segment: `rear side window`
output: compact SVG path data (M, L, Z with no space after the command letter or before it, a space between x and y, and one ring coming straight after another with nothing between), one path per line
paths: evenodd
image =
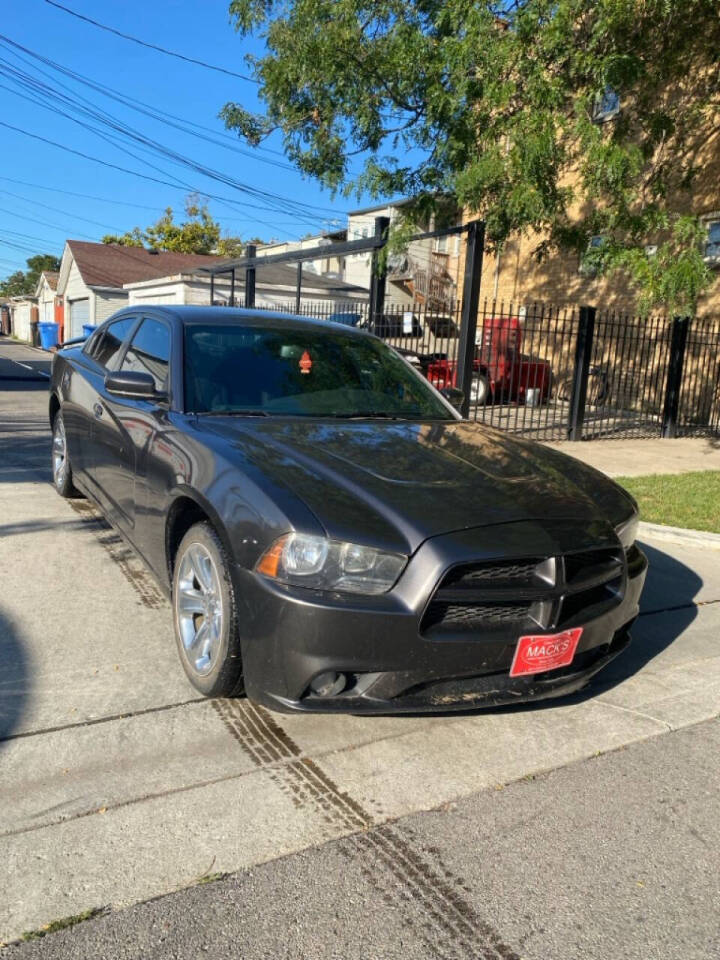
M126 340L136 322L137 317L126 317L111 323L105 328L97 345L93 344L92 357L102 366L109 369L114 369L114 365L117 361Z
M157 391L161 391L167 388L170 351L170 332L168 327L164 322L150 318L146 318L142 322L129 347L122 364L122 370L150 373L153 377Z

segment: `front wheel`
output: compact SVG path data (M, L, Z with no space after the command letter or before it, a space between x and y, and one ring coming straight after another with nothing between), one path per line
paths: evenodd
M234 589L230 573L230 564L219 536L209 523L203 522L193 526L182 539L175 558L172 597L176 641L183 668L194 687L207 697L222 697L238 695L243 691L241 654Z
M52 462L53 482L56 490L62 497L70 499L81 496L73 483L72 476L72 470L68 453L66 435L62 413L58 412L54 418L52 430Z

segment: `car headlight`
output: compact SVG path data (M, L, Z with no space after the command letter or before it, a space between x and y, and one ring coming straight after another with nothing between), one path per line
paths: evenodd
M616 533L621 543L626 550L630 548L635 542L638 533L639 517L638 513L634 512L631 516L622 523L615 527Z
M278 539L265 552L256 565L256 571L268 577L285 583L317 589L371 595L385 593L395 584L407 561L407 557L356 544L332 540L321 537L296 533L290 533Z

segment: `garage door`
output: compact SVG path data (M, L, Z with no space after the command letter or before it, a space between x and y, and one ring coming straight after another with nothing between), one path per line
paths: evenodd
M69 301L70 313L70 337L77 337L82 336L83 332L82 328L83 324L89 323L89 298Z

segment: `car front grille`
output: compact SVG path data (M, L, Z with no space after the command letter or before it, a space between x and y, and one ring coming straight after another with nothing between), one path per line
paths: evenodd
M422 618L421 635L434 639L447 638L464 639L476 634L486 637L488 633L506 633L511 626L514 637L520 632L558 630L585 623L605 613L620 603L623 595L626 561L621 548L600 548L552 557L533 557L506 561L496 560L460 565L448 571L439 584Z

